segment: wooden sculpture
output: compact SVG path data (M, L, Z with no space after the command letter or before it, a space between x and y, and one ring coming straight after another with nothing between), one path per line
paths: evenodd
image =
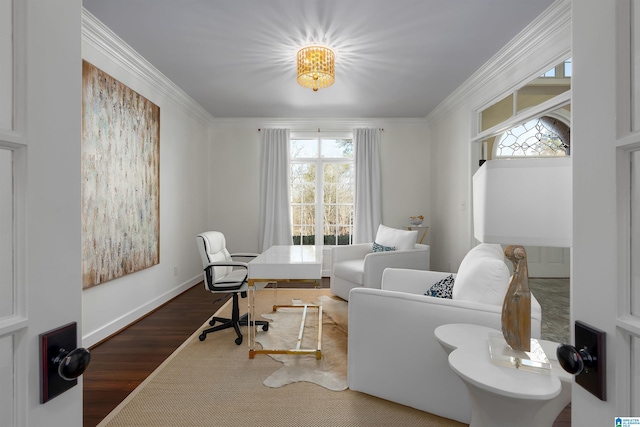
M522 351L530 351L531 325L531 296L528 279L528 270L526 254L524 247L517 245L509 245L505 251L505 256L513 262L513 272L503 304L502 311L502 330L505 340L513 350Z

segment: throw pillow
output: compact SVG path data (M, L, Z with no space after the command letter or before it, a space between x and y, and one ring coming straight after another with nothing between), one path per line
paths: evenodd
M433 285L426 291L424 295L435 297L442 298L452 299L452 291L454 284L455 279L453 273L445 278L437 282Z
M395 251L396 248L395 247L391 247L378 244L379 243L374 242L372 246L373 253L374 252L380 252Z
M381 245L389 247L393 247L398 250L414 249L415 247L418 231L414 230L410 231L391 228L392 227L387 227L381 224L378 229L376 237L374 241Z
M483 243L470 250L461 263L456 276L456 284L452 296L454 300L462 300L473 301L495 305L502 305L509 284L510 272L504 260L504 255L500 245Z

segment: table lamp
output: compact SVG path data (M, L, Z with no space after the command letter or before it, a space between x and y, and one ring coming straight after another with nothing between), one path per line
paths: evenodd
M572 247L572 163L570 157L549 157L545 158L517 158L490 160L484 163L473 176L473 201L474 235L479 242L506 244L505 256L513 262L513 272L502 308L502 333L508 345L515 351L530 351L531 331L531 295L529 290L527 256L523 246Z

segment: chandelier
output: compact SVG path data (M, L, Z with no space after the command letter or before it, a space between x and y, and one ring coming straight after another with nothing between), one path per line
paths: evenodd
M321 88L325 88L332 85L335 80L335 52L329 48L321 46L308 46L301 49L297 52L297 81L301 86L312 89L316 91Z

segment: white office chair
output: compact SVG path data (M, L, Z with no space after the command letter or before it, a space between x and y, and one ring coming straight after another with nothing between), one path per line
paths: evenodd
M204 270L204 283L205 289L213 293L233 293L233 305L231 318L212 317L209 323L212 327L203 331L199 336L200 341L203 341L208 333L233 327L237 335L235 342L238 346L242 343L243 337L240 330L240 326L247 326L248 322L247 314L240 316L238 294L245 298L248 289L247 276L248 267L246 262L233 261L233 258L252 258L258 255L254 253L238 253L230 254L226 248L226 241L223 233L215 231L208 231L197 235L196 239L198 248L201 256ZM268 330L269 325L268 321L252 321L252 324L261 325L264 331ZM217 321L220 325L214 326Z

